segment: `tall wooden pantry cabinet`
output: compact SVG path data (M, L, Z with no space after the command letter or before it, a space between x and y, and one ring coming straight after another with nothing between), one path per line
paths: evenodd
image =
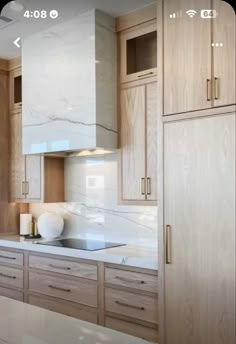
M157 95L158 113L158 203L159 239L158 243L159 257L158 275L159 281L159 318L160 344L235 344L235 249L236 165L236 113L235 74L235 12L225 1L215 0L165 0L159 2L157 19L158 33L158 60L161 67L157 77L164 81L159 83ZM215 9L219 15L214 19L201 19L201 9ZM191 9L197 12L191 18L187 12Z

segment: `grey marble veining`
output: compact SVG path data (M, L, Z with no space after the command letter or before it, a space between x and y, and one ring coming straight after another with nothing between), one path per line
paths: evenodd
M30 211L36 218L45 211L61 213L65 220L65 226L64 235L68 236L79 236L85 238L90 238L147 247L153 248L157 248L157 207L153 206L126 206L118 204L118 200L117 153L97 157L67 158L65 165L65 179L66 203L56 204L30 204Z
M28 154L85 149L92 149L99 147L111 149L117 146L116 93L116 39L114 31L114 19L99 11L94 10L62 23L58 24L42 32L33 35L25 40L22 47L23 103L23 154Z

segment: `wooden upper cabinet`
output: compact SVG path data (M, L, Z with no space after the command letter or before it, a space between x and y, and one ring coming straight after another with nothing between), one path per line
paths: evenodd
M203 20L200 16L201 9L207 8L211 8L211 0L165 0L164 3L164 115L168 115L178 113L210 108L212 106L210 85L211 75L211 20L207 19ZM197 14L192 18L185 12L191 9L197 11Z
M121 170L121 200L130 202L135 201L156 201L157 197L156 185L157 173L157 105L156 101L157 97L157 82L152 82L136 86L130 86L121 90L121 109L120 118L121 124L120 128Z
M235 39L236 41L235 32L235 13L232 7L225 1L217 0L213 0L213 8L217 11L218 15L213 21L213 37L214 67L214 85L215 89L214 94L214 106L221 106L228 105L236 103L235 84L235 66L236 62L235 57Z
M22 107L22 84L21 67L20 67L10 71L9 76L9 103L10 113L16 113L21 111Z
M10 197L11 202L64 202L64 158L44 157L40 155L22 155L22 117L21 113L10 115Z
M138 80L156 75L157 67L157 27L156 20L155 20L148 23L142 24L124 31L120 35L120 79L121 83L129 82L131 81Z
M121 90L121 153L122 159L121 163L122 167L122 200L145 200L144 186L145 180L145 85Z

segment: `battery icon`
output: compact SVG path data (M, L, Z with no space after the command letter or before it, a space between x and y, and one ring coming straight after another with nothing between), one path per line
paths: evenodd
M202 10L201 11L201 18L205 19L209 19L216 18L218 14L216 10L208 9L204 9Z

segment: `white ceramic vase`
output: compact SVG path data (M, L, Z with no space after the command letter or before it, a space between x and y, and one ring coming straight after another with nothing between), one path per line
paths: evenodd
M48 239L53 239L58 237L62 234L64 226L64 221L62 216L58 214L48 212L43 214L38 218L38 229L39 233L43 238Z

